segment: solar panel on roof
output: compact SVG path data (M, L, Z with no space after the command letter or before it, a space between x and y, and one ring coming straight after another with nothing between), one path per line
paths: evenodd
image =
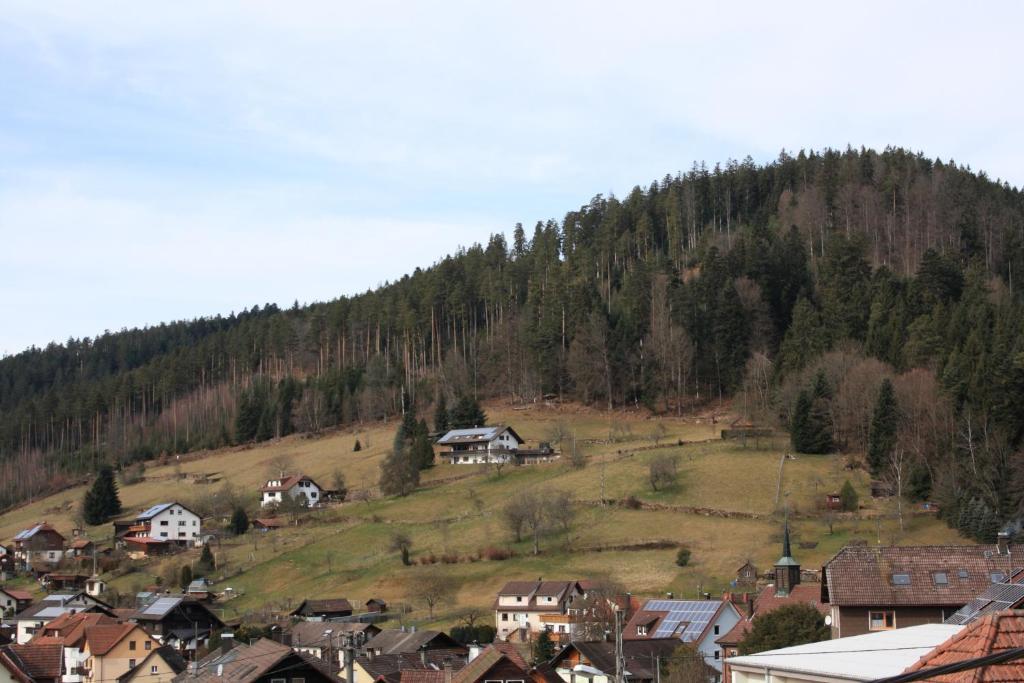
M646 611L667 612L654 634L653 638L661 638L678 637L685 642L693 641L702 633L718 610L720 605L720 601L690 601L654 600L648 602L645 606Z

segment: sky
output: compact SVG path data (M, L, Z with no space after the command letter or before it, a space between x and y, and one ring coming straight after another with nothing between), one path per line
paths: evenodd
M60 0L0 0L0 355L111 330L242 310L255 304L321 301L367 290L520 223L561 217L599 193L620 195L699 161L774 160L782 149L898 145L985 171L1018 187L1024 182L1022 3L900 2L821 3L557 2L340 2L235 0L161 3Z

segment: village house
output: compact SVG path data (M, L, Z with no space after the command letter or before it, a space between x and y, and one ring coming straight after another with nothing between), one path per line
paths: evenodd
M378 613L382 614L387 612L387 604L384 600L377 598L370 598L365 604L365 609L367 613Z
M81 592L67 594L52 594L45 596L15 616L13 620L16 625L16 643L21 644L28 643L35 634L48 624L62 615L95 612L111 617L115 616L109 605L92 596Z
M583 679L595 683L614 683L616 674L615 643L610 641L579 642L574 641L562 648L550 662L563 681L570 683ZM659 680L658 669L659 664L665 664L680 645L679 639L674 638L623 640L623 656L625 663L624 680L630 683L649 683Z
M665 639L670 638L693 645L704 657L707 664L720 675L722 671L722 650L715 640L729 632L743 617L730 600L659 600L647 601L625 626L622 636L623 640Z
M211 635L224 627L224 623L202 602L182 596L153 596L144 600L142 604L129 618L163 645L168 645L187 655L194 652L207 643Z
M293 651L289 646L264 638L249 645L226 638L224 644L199 661L194 668L187 668L172 679L176 683L337 683L338 679L332 667L310 655Z
M905 670L904 674L923 673L936 667L954 665L963 661L976 659L1015 649L1024 648L1024 610L1005 610L989 614L965 627ZM1019 658L1006 662L989 664L972 669L958 676L968 675L972 681L1024 681L1024 663ZM940 680L950 680L949 676L941 676Z
M317 484L312 478L301 474L297 474L270 480L261 488L261 507L267 507L279 505L283 502L285 494L293 499L299 499L305 507L314 507L320 505L324 494L324 489Z
M252 521L252 528L257 531L266 532L279 529L285 526L284 521L278 518L257 518Z
M759 576L759 569L748 559L742 566L737 569L735 583L736 588L752 588L756 586Z
M479 427L467 429L457 429L449 431L434 444L435 455L453 464L480 464L498 462L512 462L516 453L525 442L510 426Z
M62 647L57 644L11 644L0 648L0 683L61 683Z
M937 624L925 624L910 627L864 634L757 653L753 655L735 657L729 660L731 683L847 683L872 681L900 674L965 627Z
M95 549L95 545L91 540L83 538L77 538L68 545L65 556L70 558L85 557L91 557Z
M730 658L737 656L740 644L753 627L754 620L783 606L794 604L809 604L826 616L829 612L829 607L821 602L821 586L817 583L802 584L802 574L800 566L792 555L789 526L787 522L784 529L782 555L774 565L773 582L764 587L752 601L749 613L744 615L733 628L716 640L721 649L721 655L724 662L723 671L725 678L729 678Z
M538 581L509 581L499 592L494 604L497 636L499 640L511 640L529 641L542 630L548 630L555 634L564 634L568 638L571 634L572 621L569 611L572 601L584 594L578 581Z
M291 616L306 620L319 622L337 618L348 617L353 614L353 609L351 604L347 599L341 598L333 599L304 599L297 608L291 612Z
M444 632L433 630L424 630L386 629L380 631L367 641L363 648L366 653L373 655L388 655L411 654L426 651L445 651L465 654L468 650Z
M13 538L14 555L17 566L24 571L30 571L36 567L56 566L64 556L66 538L50 525L44 521L20 532Z
M135 623L117 623L115 624L99 624L86 628L85 642L82 652L85 669L84 683L102 683L115 680L136 667L139 661L161 645Z
M27 591L4 587L0 587L0 618L13 615L29 607L32 602L32 596Z
M1024 546L1010 545L1004 539L997 545L845 547L824 565L822 575L822 601L830 605L829 621L835 638L928 623L941 623L958 611L992 584L1005 582L1018 566Z
M426 649L416 652L396 654L380 654L373 650L367 650L361 654L357 655L353 663L353 683L376 683L382 681L389 683L399 683L408 672L414 672L418 676L430 676L447 673L452 676L468 664L468 649Z
M135 667L119 677L116 683L170 683L179 674L185 671L187 663L176 650L167 646L162 646L149 652Z
M364 643L380 632L380 628L371 624L355 622L338 622L326 623L318 621L298 621L283 636L282 641L298 652L306 653L323 660L337 656L337 664L339 668L345 666L344 644L349 635L358 643Z
M169 502L152 506L138 515L122 537L124 541L130 545L154 546L172 544L179 547L195 545L201 534L201 517L178 502ZM115 525L115 535L119 528ZM146 553L151 554L147 547Z
M89 628L98 625L118 625L120 620L100 612L85 612L87 613L64 614L39 629L29 642L33 644L60 644L63 648L63 668L62 683L80 683L85 680L86 658L84 654L86 634Z

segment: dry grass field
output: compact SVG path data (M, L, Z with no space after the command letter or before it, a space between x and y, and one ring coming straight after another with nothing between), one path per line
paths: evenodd
M930 516L910 516L902 533L887 502L869 499L865 472L844 470L844 456L799 456L779 466L789 443L782 437L744 444L718 439L723 423L700 417L652 419L641 413L605 414L575 407L518 409L488 405L491 422L511 424L528 442L547 440L557 425L575 437L577 447L588 456L586 468L574 470L564 461L495 471L482 466L439 465L424 473L424 488L407 497L352 501L306 516L299 524L276 532L223 539L217 547L219 590L230 586L239 596L222 604L227 617L242 618L265 607L282 609L308 596L345 596L355 602L374 596L411 605L410 619L425 623L426 611L406 588L420 572L444 572L457 588L455 596L436 612L433 623L448 624L465 609L487 610L502 582L517 578L611 578L639 595L656 595L669 590L682 597L726 589L736 570L747 558L766 569L779 555L783 506L788 506L795 537L797 557L806 568L817 568L846 542L939 543L959 540L955 533ZM246 493L255 506L256 489L282 460L329 486L335 470L343 471L350 489L372 490L394 431L395 423L313 439L294 437L252 448L226 450L147 469L145 481L121 489L122 502L128 511L171 499L187 504L220 493L225 485ZM528 488L570 491L576 499L576 518L569 532L550 532L541 540L542 554L533 556L529 541L515 543L502 521L500 508L515 492ZM84 489L78 488L24 506L0 517L0 542L37 520L47 520L63 531L70 530ZM110 582L120 592L138 590L199 555L195 550L150 563ZM863 510L855 517L837 516L831 534L818 504L826 492L836 492L848 477L860 493ZM654 494L647 480L648 462L664 452L679 456L679 484ZM414 559L447 555L459 562L404 567L389 546L392 535L401 532L412 538ZM674 563L678 544L692 549L692 562L682 569ZM634 510L601 502L631 497L650 505ZM504 562L478 558L489 547L515 554ZM92 538L109 538L110 526L88 529ZM206 474L214 483L197 484L188 475ZM353 453L356 437L365 448ZM663 547L630 548L644 543Z

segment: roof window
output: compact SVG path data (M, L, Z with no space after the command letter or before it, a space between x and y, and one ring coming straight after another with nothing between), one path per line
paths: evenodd
M911 582L910 575L909 573L894 573L892 576L892 581L893 585L900 586L909 586Z
M947 586L949 583L948 573L944 572L935 572L931 575L936 586Z
M958 570L958 577L962 579L965 579L969 578L969 573L966 569L962 568Z
M995 571L991 572L990 576L992 583L1000 583L1006 580L1006 575L1001 571Z

